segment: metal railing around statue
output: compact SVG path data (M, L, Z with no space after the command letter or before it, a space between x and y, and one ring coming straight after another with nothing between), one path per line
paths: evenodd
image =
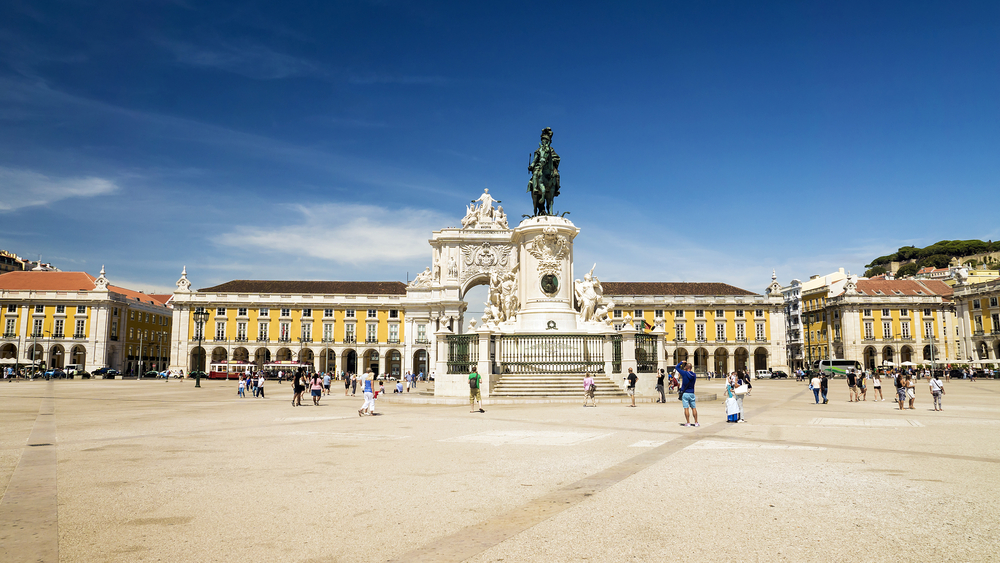
M585 335L502 335L497 338L499 371L503 374L566 374L603 373L605 369L604 350L605 336Z
M613 356L612 361L612 371L614 374L618 374L622 373L622 334L615 334L611 336L612 344L612 352Z
M469 335L447 335L448 351L448 373L456 374L467 374L477 368L479 357L479 337L476 333Z
M657 345L658 337L651 334L638 333L635 337L635 346L637 369L637 373L652 373L656 372L657 366Z

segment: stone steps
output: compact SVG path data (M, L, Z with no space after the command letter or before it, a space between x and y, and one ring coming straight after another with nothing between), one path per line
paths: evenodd
M490 393L491 397L561 397L578 399L583 397L583 374L564 375L558 374L544 374L540 375L502 375ZM596 387L595 396L600 398L627 397L626 393L608 377L603 375L594 375Z

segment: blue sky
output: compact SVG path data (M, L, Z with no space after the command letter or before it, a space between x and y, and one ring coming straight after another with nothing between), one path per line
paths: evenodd
M488 187L512 217L531 212L525 164L543 126L555 129L553 145L561 156L562 194L556 203L582 230L575 247L578 265L594 264L602 280L723 281L761 293L775 268L782 283L843 267L859 273L868 261L906 244L925 245L943 239L1000 238L996 215L1000 157L1000 4L994 2L657 2L628 4L571 2L222 2L168 1L37 2L8 0L0 6L0 248L96 274L103 263L112 282L138 289L171 290L184 264L196 288L236 279L404 280L430 264L430 231L458 224L467 203Z

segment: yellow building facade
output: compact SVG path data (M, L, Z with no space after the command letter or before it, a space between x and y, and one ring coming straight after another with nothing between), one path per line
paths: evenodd
M172 311L166 303L170 296L145 294L110 284L102 268L100 276L96 278L84 272L25 271L0 274L0 306L2 310L3 335L0 344L0 363L18 367L30 365L91 371L108 366L126 374L164 369L168 362Z

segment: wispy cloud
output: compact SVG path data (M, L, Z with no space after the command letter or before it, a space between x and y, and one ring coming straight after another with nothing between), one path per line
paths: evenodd
M215 239L216 243L246 251L263 251L284 255L305 256L337 263L355 265L401 262L429 256L430 249L427 243L428 233L439 225L457 224L457 220L435 211L424 209L392 209L369 205L345 204L323 204L314 206L292 205L287 207L299 215L299 220L291 220L289 226L271 227L264 225L238 228Z
M322 68L310 61L275 51L267 47L255 44L237 45L220 42L213 46L204 46L183 42L159 39L155 42L173 54L177 63L204 68L212 68L258 80L271 80L304 75L324 74Z
M7 212L27 207L47 205L64 199L76 197L92 197L111 194L119 190L118 186L112 181L95 177L69 178L54 178L32 171L0 166L0 212Z

